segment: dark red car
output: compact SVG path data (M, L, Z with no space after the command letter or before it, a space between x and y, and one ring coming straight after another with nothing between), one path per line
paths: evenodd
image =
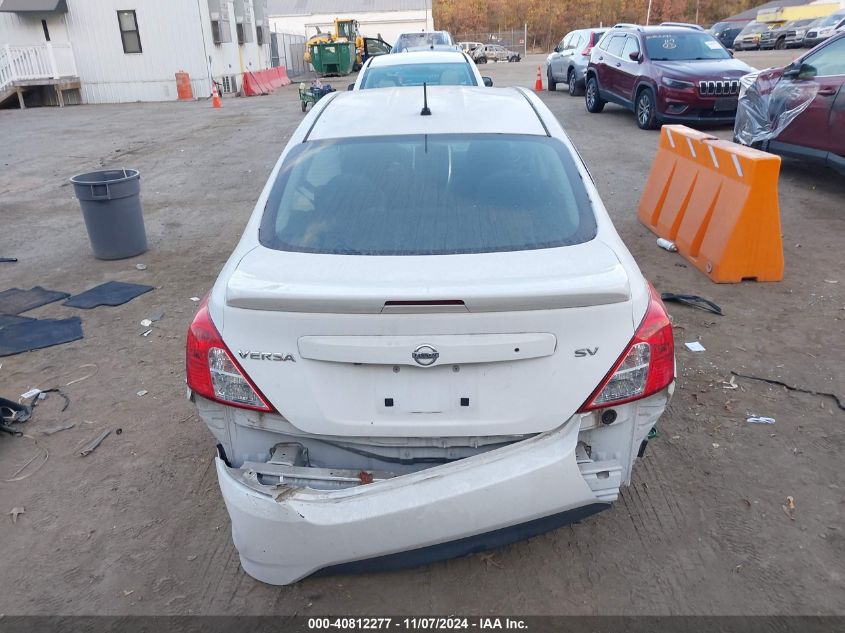
M741 98L735 129L736 139L740 142L782 155L812 160L829 166L845 173L845 33L841 33L823 42L785 67L760 73Z
M741 77L755 70L733 57L716 38L697 28L678 26L657 26L617 25L607 31L591 55L587 71L585 101L588 112L600 113L607 102L614 102L635 112L638 126L642 129L653 129L666 122L693 123L699 122L734 123Z

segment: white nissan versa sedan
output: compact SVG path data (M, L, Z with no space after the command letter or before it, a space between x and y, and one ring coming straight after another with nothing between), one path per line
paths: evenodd
M187 381L200 415L217 440L216 469L243 569L255 578L273 584L291 583L321 569L333 572L404 566L475 552L531 536L606 509L630 480L633 464L674 389L673 331L664 307L616 233L589 174L557 120L535 95L523 89L428 87L426 116L423 87L333 93L321 100L293 134L261 194L241 240L191 324L187 341Z

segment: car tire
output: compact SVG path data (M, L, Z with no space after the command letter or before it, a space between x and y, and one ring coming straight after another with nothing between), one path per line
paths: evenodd
M547 88L549 92L556 92L557 86L557 82L553 79L553 75L550 66L547 70Z
M591 113L601 113L606 103L600 96L597 79L592 75L587 81L585 95L585 103L587 111Z
M487 62L487 58L483 56L480 56L476 61L477 64L486 64Z
M774 48L776 50L782 50L786 48L786 45L785 38L781 38L776 41Z
M640 129L649 130L654 130L657 126L657 114L654 93L648 88L643 88L637 95L635 106L635 112L637 124Z
M575 70L572 68L570 68L567 76L568 90L570 96L578 96L578 91L577 80L575 76Z

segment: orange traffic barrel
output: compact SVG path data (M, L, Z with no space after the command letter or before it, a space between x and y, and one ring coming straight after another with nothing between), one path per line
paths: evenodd
M175 74L177 90L177 95L179 100L193 100L193 93L189 74L181 70Z

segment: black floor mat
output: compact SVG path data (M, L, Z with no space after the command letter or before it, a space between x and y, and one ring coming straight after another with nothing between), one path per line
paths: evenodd
M68 293L44 289L40 285L27 290L13 288L0 292L0 314L14 315L69 297Z
M77 316L65 319L52 319L30 320L0 327L0 357L16 354L82 339L81 319Z
M110 306L118 306L154 289L152 286L114 281L110 281L88 290L65 301L63 305L84 309L88 309L103 305Z

